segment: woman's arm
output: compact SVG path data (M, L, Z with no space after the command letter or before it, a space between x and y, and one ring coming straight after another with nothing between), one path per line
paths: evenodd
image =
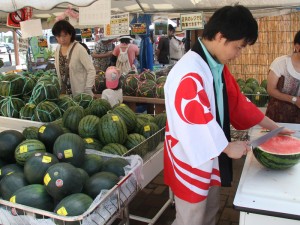
M92 54L92 57L95 58L107 58L112 56L112 51L110 51L108 52L99 54L95 53Z

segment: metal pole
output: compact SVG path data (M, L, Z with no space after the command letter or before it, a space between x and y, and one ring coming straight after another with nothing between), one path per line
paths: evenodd
M20 65L19 53L18 42L17 34L15 29L13 29L13 36L14 46L15 62L16 65Z

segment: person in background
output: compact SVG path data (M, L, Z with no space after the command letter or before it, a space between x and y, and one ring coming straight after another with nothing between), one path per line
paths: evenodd
M294 38L294 51L292 54L281 56L275 59L270 66L270 70L267 79L267 92L271 97L266 110L266 115L272 119L277 122L288 123L300 123L300 31L298 31Z
M119 81L120 75L121 77L120 72L116 67L112 66L108 67L105 73L105 75L106 89L102 93L101 98L106 100L110 103L111 107L112 107L123 102L123 94L120 82Z
M167 119L164 150L164 176L165 182L172 190L175 196L176 217L172 225L216 225L215 217L219 209L220 186L230 186L232 181L232 159L238 159L247 154L251 149L247 141L230 141L230 125L239 130L247 129L253 126L258 125L270 130L280 127L275 122L264 116L262 112L242 94L234 78L225 64L238 57L246 46L254 44L258 36L258 25L250 11L241 5L234 6L226 6L217 10L210 18L204 28L202 39L199 38L191 50L184 55L174 66L168 75L164 88ZM294 131L285 128L281 133L290 135Z
M86 44L82 42L79 42L86 50L89 55L90 55L90 50Z
M131 43L132 38L131 37L126 35L127 36L122 36L119 38L120 44L116 46L112 53L111 62L113 66L117 66L120 70L121 74L125 73L126 75L131 69L135 68L134 61L138 56L139 54L139 49L137 45ZM118 64L118 58L121 54L122 53L120 52L125 53L127 52L128 60L128 64L127 69L119 68L117 64Z
M61 94L69 94L75 96L81 93L86 93L93 96L92 88L94 84L95 80L96 73L92 61L85 48L75 40L75 29L68 21L64 20L60 20L53 25L52 32L57 40L58 44L55 54L55 66L58 78L61 88Z
M99 70L105 71L109 67L111 63L110 61L112 54L113 51L115 47L114 43L116 39L115 37L103 37L99 39L95 46L95 50L92 56L94 59L94 65L96 69L96 71L101 71Z
M171 64L175 64L184 54L184 51L185 47L183 43L183 42L176 38L174 34L175 34L175 29L170 23L169 25L169 37L170 39L169 44L170 58L170 62Z
M169 25L168 33L168 37L162 36L160 37L159 41L158 46L155 53L157 57L157 60L160 64L165 65L170 63L169 60L169 52L170 54L169 47L169 43L170 35L172 35L172 31L169 30L170 28L170 26Z

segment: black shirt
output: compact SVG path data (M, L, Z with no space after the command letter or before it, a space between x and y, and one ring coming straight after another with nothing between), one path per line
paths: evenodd
M167 37L161 37L159 41L158 48L160 51L159 55L158 56L158 62L161 64L169 64L169 38Z

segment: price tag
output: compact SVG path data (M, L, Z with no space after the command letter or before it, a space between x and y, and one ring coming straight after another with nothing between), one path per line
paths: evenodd
M122 106L124 106L122 107L126 106L126 105L122 103L122 104L119 105Z
M68 213L65 207L62 207L57 210L57 214L64 216L67 216L68 214Z
M10 199L10 202L15 203L16 203L16 196L12 196Z
M72 158L73 156L72 149L67 149L69 150L65 150L64 153L65 158Z
M119 117L117 116L112 116L112 120L116 122L117 121L119 121Z
M21 146L20 147L20 153L24 153L28 151L28 149L27 145L23 145Z
M89 144L94 142L95 141L91 138L86 138L85 140L87 141L85 142Z
M146 126L144 126L144 131L146 132L151 130L150 126L148 125Z
M51 178L49 174L47 173L44 177L44 183L47 187L48 184L51 180Z
M44 133L44 132L46 128L45 126L41 126L39 130L39 133Z
M47 156L43 156L42 161L44 163L51 163L52 159L51 157Z

